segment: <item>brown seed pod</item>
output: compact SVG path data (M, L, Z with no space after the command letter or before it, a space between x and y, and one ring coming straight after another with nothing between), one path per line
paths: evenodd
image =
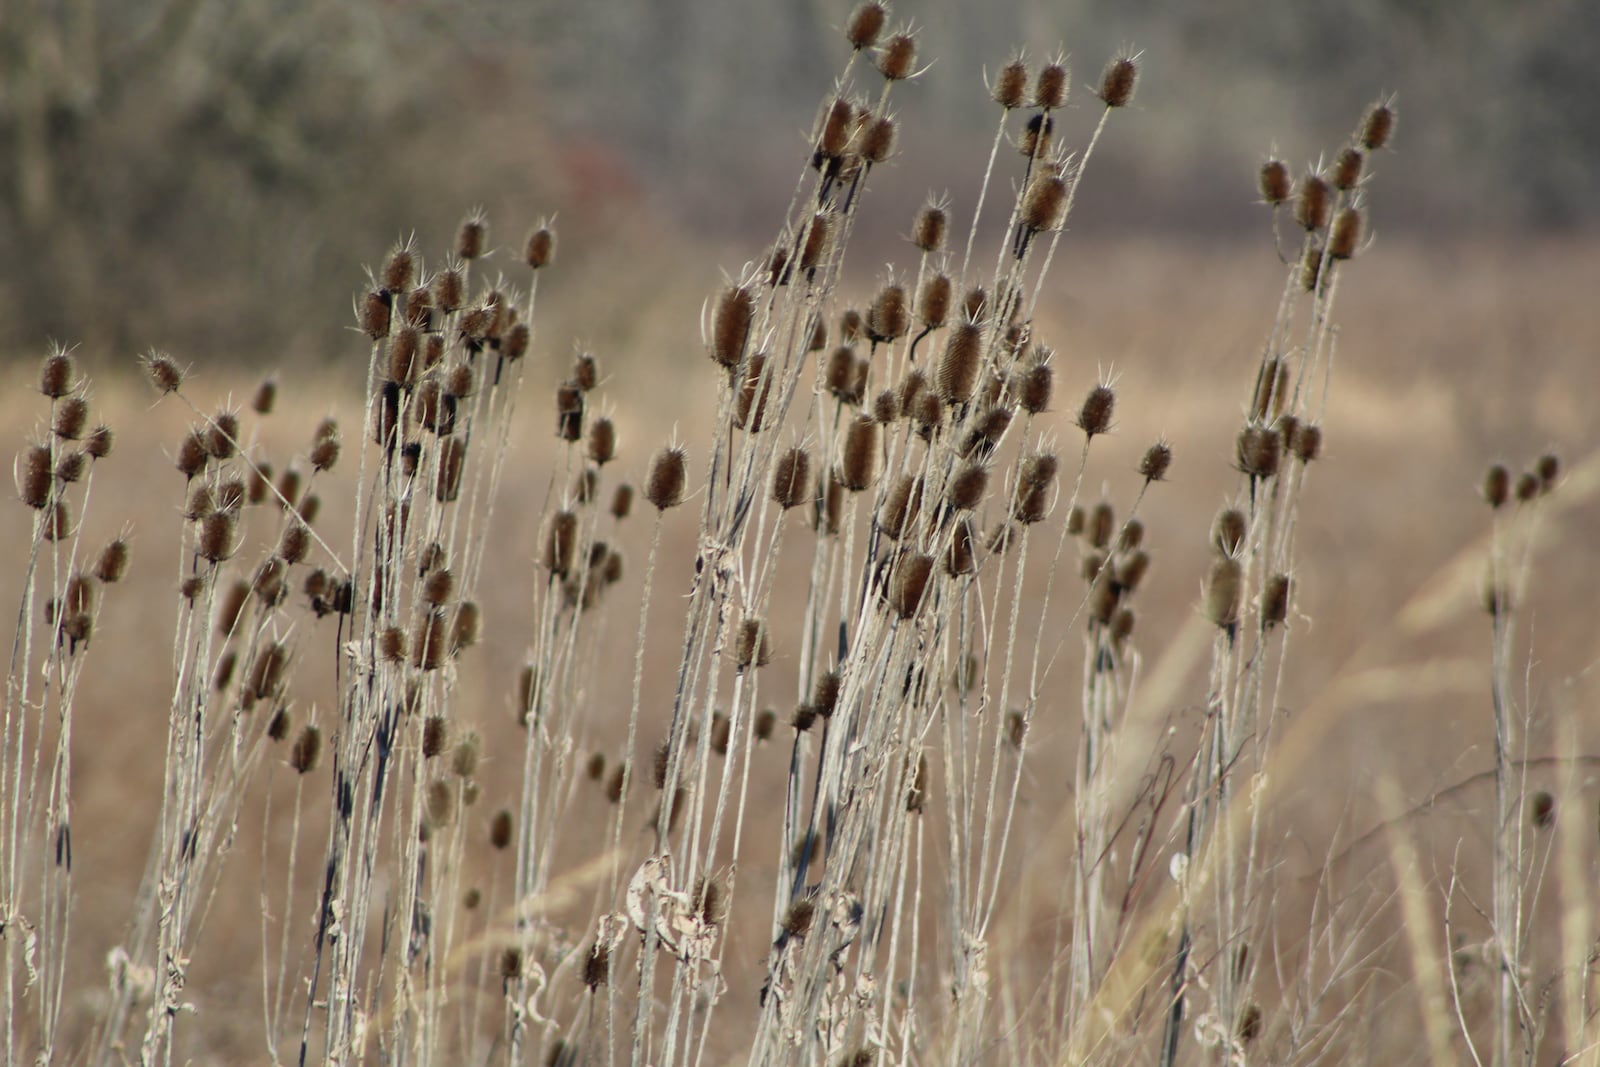
M1247 536L1248 526L1246 518L1241 510L1234 508L1226 508L1219 512L1213 523L1211 538L1213 546L1218 552L1227 557L1236 557L1240 552Z
M202 519L197 548L200 556L213 564L225 561L233 556L238 549L240 540L236 512L212 512Z
M634 494L633 486L628 483L620 483L613 491L610 511L613 518L619 520L626 519L631 512L631 507Z
M913 223L911 239L914 246L924 253L937 253L943 249L947 233L948 221L947 214L943 207L935 203L927 203L919 211Z
M101 459L110 455L114 445L114 432L107 426L102 425L96 427L89 433L84 446L84 451L91 459Z
M970 400L976 387L983 360L981 325L974 320L956 324L951 332L935 372L935 387L941 400L952 404L965 403Z
M1096 435L1107 433L1111 427L1115 401L1115 393L1109 385L1101 384L1092 388L1083 401L1076 424L1091 438Z
M768 708L762 710L756 715L753 726L755 741L764 742L770 739L775 729L777 720L776 712L772 709Z
M411 647L411 665L423 671L437 670L442 665L448 649L448 639L445 616L434 610L419 620L412 634Z
M1532 825L1537 829L1547 829L1554 825L1556 817L1556 803L1552 794L1543 790L1534 792L1529 800L1529 814Z
M855 108L849 101L838 98L828 103L819 121L816 143L816 153L821 159L836 160L843 156L848 147L855 123Z
M1084 531L1086 523L1086 514L1083 506L1073 505L1068 513L1065 525L1066 533L1073 536L1079 535Z
M359 326L369 339L376 341L388 335L390 329L393 295L383 290L372 290L361 296L357 311Z
M74 357L66 350L58 348L45 357L40 367L39 388L42 395L53 400L65 397L78 386L78 375Z
M793 902L786 912L780 924L782 930L787 936L802 941L811 930L815 914L815 905L810 898L801 898Z
M810 484L810 455L803 447L794 446L779 456L774 464L772 482L772 496L782 509L788 510L806 501Z
M588 435L588 455L593 462L602 466L616 457L617 438L615 424L609 417L602 416L594 420L590 425Z
M399 244L391 251L383 267L381 278L383 288L393 293L399 293L412 288L415 266L415 259L411 248L405 244Z
M293 725L293 718L290 709L286 706L277 708L267 725L266 736L275 743L281 741L288 737Z
M459 655L460 652L477 644L480 636L482 615L479 605L474 601L463 601L456 606L452 622L450 648L452 656Z
M1015 487L1012 506L1012 518L1024 525L1031 525L1042 521L1048 516L1051 485L1047 483L1032 484L1020 480Z
M1322 230L1328 223L1333 195L1327 180L1317 173L1309 173L1301 180L1296 206L1296 217L1298 224L1308 231Z
M428 331L433 325L433 301L432 294L426 285L420 285L410 291L405 301L404 325Z
M511 326L505 333L501 340L500 351L501 356L508 361L513 362L520 359L527 353L531 340L531 329L528 324L519 322Z
M865 0L854 9L846 25L845 35L852 48L859 50L872 47L876 44L886 22L888 14L887 6L875 0Z
M846 432L837 467L838 480L843 487L853 492L865 491L875 483L879 472L881 445L881 427L871 417L862 415L855 418Z
M322 421L315 434L309 458L314 471L329 471L337 462L341 449L341 440L336 420L329 418Z
M1098 95L1105 105L1112 108L1125 106L1131 101L1136 87L1138 72L1135 56L1120 56L1110 62L1103 73Z
M1554 488L1560 476L1561 469L1559 457L1552 453L1546 453L1538 458L1534 467L1534 472L1540 482L1541 494L1546 494Z
M741 370L734 371L741 383L735 398L734 424L737 428L747 429L752 433L758 433L763 429L767 403L774 384L774 375L766 373L767 357L765 353L752 353Z
M557 416L557 435L560 439L571 442L581 440L583 433L585 401L583 391L571 382L559 386L555 392L555 401Z
M1088 610L1091 621L1102 626L1108 626L1120 604L1123 587L1115 581L1112 573L1113 567L1102 566L1090 587L1088 599Z
M1530 472L1525 472L1516 479L1514 494L1519 503L1527 503L1537 498L1540 494L1540 483L1536 475Z
M1018 528L1014 524L1007 522L1000 522L991 532L987 545L988 552L996 554L1003 554L1016 544L1020 543L1021 534Z
M450 600L455 591L455 578L453 572L447 567L430 568L422 583L421 594L424 601L433 606L442 606Z
M800 251L799 266L802 271L811 272L817 269L823 262L831 248L835 225L835 217L825 213L816 213L804 234L804 242Z
M225 637L235 632L251 591L250 584L243 581L236 581L226 590L218 602L217 613L217 632Z
M814 713L825 719L830 718L836 709L841 683L841 678L837 670L830 670L818 675L814 682L812 698L810 706Z
M1230 628L1238 623L1242 585L1242 569L1237 560L1225 556L1214 560L1205 585L1203 608L1206 618L1219 627Z
M204 469L210 458L206 448L205 437L201 430L196 429L189 432L180 443L175 465L179 471L185 475L186 479L192 479Z
M764 620L752 617L742 620L738 633L735 652L737 665L741 670L753 666L759 668L768 665L771 659L771 648L767 629Z
M808 732L818 717L818 711L814 705L801 702L790 716L789 724L798 733Z
M583 505L592 502L598 494L600 477L598 469L591 465L587 465L575 474L572 483L571 494L576 503Z
M463 476L466 444L462 438L455 436L440 437L438 456L439 467L437 483L435 489L435 499L441 503L453 502L458 499Z
M30 445L20 458L17 481L19 496L25 505L36 510L45 508L49 502L55 478L51 463L51 450L47 445Z
M299 774L303 775L315 769L320 761L321 747L321 731L314 725L307 725L301 729L291 749L289 762L292 768Z
M170 356L152 351L141 359L147 377L162 395L180 391L184 378L184 372Z
M1269 627L1283 623L1287 617L1291 582L1287 574L1273 573L1267 580L1263 588L1260 599L1260 614L1263 625Z
M184 516L188 520L197 522L202 520L216 510L213 495L208 484L201 483L195 485L189 494L185 505Z
M731 369L737 366L743 358L754 320L755 308L754 294L747 287L735 286L725 290L718 299L713 321L710 352L716 362Z
M102 550L97 559L94 572L98 580L107 584L118 582L125 575L130 556L130 548L126 539L120 537L108 543Z
M907 33L900 33L892 36L879 47L877 58L877 68L886 79L892 81L903 80L910 77L915 73L914 68L916 46L914 37Z
M968 461L958 468L951 477L946 487L946 501L950 507L958 511L975 509L980 504L987 489L989 474L987 465L979 461Z
M445 395L458 401L474 394L477 385L476 374L472 365L467 363L458 363L451 366L446 370L443 387Z
M70 396L56 402L51 431L60 439L74 441L80 439L88 423L90 409L88 401L83 396Z
M280 536L278 554L286 563L295 564L304 561L310 546L310 531L302 521L291 520L284 528Z
M844 488L835 471L830 470L826 475L818 474L817 494L814 500L814 527L828 535L836 535L839 531L843 507Z
M1043 113L1038 113L1031 116L1024 128L1024 132L1017 146L1022 155L1030 159L1042 159L1049 154L1053 133L1054 119Z
M908 370L897 387L897 401L900 412L909 419L914 418L921 397L927 389L927 379L924 373L913 368Z
M929 330L942 328L948 320L952 290L952 282L948 275L940 272L932 275L926 279L918 296L917 317L924 327ZM915 374L922 378L921 371L908 371L908 375Z
M457 258L468 261L479 258L484 252L487 240L487 221L481 213L475 213L462 221L457 231L455 245L455 254Z
M1334 221L1328 242L1327 251L1330 258L1342 261L1353 257L1359 245L1362 227L1362 217L1358 208L1348 207L1339 212Z
M1288 166L1282 160L1272 159L1262 165L1259 175L1259 189L1264 202L1273 206L1280 205L1288 201L1292 191L1292 183Z
M1335 162L1332 174L1334 187L1343 191L1349 191L1358 185L1362 177L1365 161L1365 155L1359 147L1349 146L1341 151Z
M431 715L424 720L421 750L424 759L432 759L443 753L448 747L450 742L448 722L443 716Z
M653 459L644 494L647 500L661 512L681 504L687 478L686 451L679 446L667 446L658 451Z
M577 514L568 510L561 510L553 514L546 528L542 562L545 569L562 578L568 577L576 557L576 547L579 524Z
M1300 423L1294 427L1294 431L1289 440L1290 450L1295 457L1303 463L1308 463L1320 457L1322 445L1322 431L1320 425Z
M1236 440L1236 462L1239 470L1253 478L1266 479L1274 477L1279 472L1283 451L1281 437L1276 429L1252 425L1241 430Z
M1046 172L1036 176L1030 183L1020 210L1019 221L1024 228L1034 233L1053 231L1059 228L1064 222L1068 188L1066 181L1058 174Z
M308 491L300 500L295 510L302 522L309 525L314 523L320 509L320 497Z
M1114 511L1109 503L1103 501L1096 504L1088 515L1085 527L1085 538L1090 545L1097 549L1106 549L1110 542L1115 528Z
M907 553L897 561L891 579L889 592L890 606L901 619L910 619L918 612L927 592L934 565L933 557L922 553Z
M1064 61L1057 60L1041 68L1036 77L1033 95L1032 106L1046 110L1058 109L1066 105L1069 89L1069 71Z
M945 572L953 577L974 573L976 569L976 545L977 533L970 519L960 519L952 526L948 545L944 558Z
M847 345L841 345L834 349L823 363L822 372L823 382L833 396L845 403L857 403L861 399L855 393L857 359L853 348Z
M879 116L869 120L860 136L859 154L863 161L870 164L884 163L892 154L895 144L897 128L895 121L888 116Z
M1117 537L1118 550L1124 552L1130 552L1139 548L1143 541L1145 531L1144 524L1136 518L1130 518L1123 526Z
M1396 113L1389 104L1380 102L1370 109L1364 119L1360 136L1360 142L1368 151L1374 151L1385 147L1391 138L1396 122Z
M1048 350L1042 350L1014 375L1013 387L1019 403L1023 410L1030 414L1040 414L1048 409L1053 394L1053 371Z
M532 269L537 270L553 262L556 252L556 235L553 229L547 225L541 225L533 230L526 239L524 246L524 262Z
M461 735L455 744L451 754L451 771L458 779L469 779L476 775L481 758L482 743L481 736L475 731L469 730Z
M875 343L891 342L905 335L909 328L910 318L905 289L901 285L889 284L881 289L869 307L865 320L868 338Z
M466 297L465 277L460 267L452 266L439 272L434 278L432 288L434 302L441 312L448 314L456 311L464 305Z
M991 89L991 98L1003 108L1009 111L1022 107L1026 98L1026 89L1029 77L1025 62L1020 58L1014 58L1001 67L997 73Z
M871 417L877 422L886 426L892 423L899 417L900 411L898 402L897 391L890 389L886 389L876 393L871 406Z
M1274 356L1266 358L1258 368L1252 406L1252 418L1263 422L1280 412L1287 398L1289 379L1289 368L1282 358Z
M1130 593L1135 592L1149 571L1151 559L1147 552L1138 549L1124 550L1122 555L1116 557L1110 570L1117 586L1123 591Z

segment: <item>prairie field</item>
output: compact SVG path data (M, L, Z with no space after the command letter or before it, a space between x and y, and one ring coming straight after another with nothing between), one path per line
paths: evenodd
M713 1063L1599 1063L1600 724L1593 721L1600 559L1600 436L1588 404L1600 311L1592 297L1600 242L1583 231L1387 225L1388 98L1306 164L1240 170L1238 226L1075 224L1137 166L1118 156L1140 56L1115 55L1052 146L1050 62L1024 69L1014 102L991 67L1003 138L977 224L969 194L928 192L888 102L924 78L887 29L864 33L863 4L842 26L858 47L818 117L792 202L761 226L713 230L645 195L603 145L567 146L572 186L597 199L565 229L555 201L488 218L455 204L347 252L345 282L265 327L288 342L241 350L232 328L192 351L123 341L151 308L15 344L0 371L17 488L0 514L0 602L18 606L6 701L0 911L6 977L5 1063ZM184 335L206 337L212 309L176 309ZM218 306L249 308L237 279L216 285Z

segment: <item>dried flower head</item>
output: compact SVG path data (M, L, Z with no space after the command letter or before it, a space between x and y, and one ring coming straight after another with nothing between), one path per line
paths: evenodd
M1105 105L1112 108L1126 106L1132 99L1135 91L1138 75L1137 56L1120 56L1110 62L1103 73L1098 95Z
M180 391L184 378L184 372L172 358L163 353L152 351L142 357L142 363L147 377L162 395Z
M1364 119L1360 135L1361 144L1369 151L1375 151L1386 146L1391 138L1396 122L1396 114L1392 106L1386 102L1380 102L1370 109Z
M877 42L887 20L888 10L886 5L875 0L864 0L853 11L846 25L845 35L852 48L859 50L873 47Z
M1263 202L1275 206L1280 205L1288 201L1292 191L1292 183L1288 166L1282 160L1270 159L1262 165L1259 175L1259 187Z
M879 473L881 445L881 426L869 416L864 415L855 417L846 432L837 467L838 481L845 488L854 492L862 491L871 487Z
M681 504L687 479L686 451L678 446L667 446L657 452L652 462L644 493L646 499L661 512Z
M1088 437L1107 433L1111 427L1115 403L1115 393L1109 385L1101 384L1092 388L1085 398L1080 409L1077 424Z
M1009 111L1022 107L1026 98L1026 89L1029 78L1026 63L1019 57L1010 60L997 71L991 90L991 98L1003 108Z
M525 242L524 249L524 261L530 268L537 270L553 262L556 252L556 234L549 225L541 225L531 232Z
M1034 88L1032 105L1037 108L1048 110L1061 108L1066 104L1069 88L1069 71L1065 62L1058 59L1041 68L1036 77Z
M793 446L779 456L774 463L772 482L772 493L774 501L785 510L798 506L807 499L810 486L810 455L803 447Z
M57 347L44 358L40 369L39 386L41 394L53 400L65 397L78 387L78 374L74 358L66 349Z
M906 79L913 75L916 52L915 38L908 33L900 33L892 36L880 46L877 56L877 69L888 80L893 81Z

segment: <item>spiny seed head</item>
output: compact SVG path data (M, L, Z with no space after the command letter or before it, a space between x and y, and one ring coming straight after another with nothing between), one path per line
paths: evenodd
M1321 278L1321 271L1323 263L1323 248L1318 244L1312 244L1306 248L1301 265L1300 280L1303 291L1310 292L1315 290Z
M743 357L754 319L755 301L753 293L747 287L735 286L724 290L718 300L715 311L711 342L711 356L720 364L731 369L739 364Z
M1130 518L1123 526L1118 536L1118 549L1125 552L1132 551L1139 548L1143 541L1145 530L1143 522L1135 518Z
M440 612L431 612L418 620L412 636L411 657L412 666L424 671L437 670L442 666L448 646L445 617Z
M1238 623L1242 583L1242 568L1238 561L1230 557L1222 557L1213 561L1205 587L1203 608L1206 618L1219 627L1228 628Z
M1335 162L1333 170L1333 183L1338 190L1348 191L1360 184L1365 162L1365 156L1362 150L1354 146L1348 146L1341 151Z
M613 518L619 520L627 518L630 513L634 494L633 486L628 483L620 483L613 491L610 511Z
M445 436L439 440L438 460L439 466L437 483L435 487L435 497L438 502L445 503L454 501L458 498L463 475L466 445L462 438L455 436Z
M1025 228L1036 233L1057 230L1064 220L1068 188L1065 179L1057 174L1047 171L1036 176L1030 184L1024 199L1018 220Z
M1115 582L1124 591L1130 593L1136 591L1149 571L1151 560L1150 554L1141 549L1126 550L1116 558L1112 569Z
M117 538L107 544L102 550L97 560L94 573L98 580L107 584L118 582L125 574L130 555L129 544L125 538Z
M980 461L968 461L958 468L951 477L946 489L946 499L949 506L956 510L973 510L980 504L987 489L989 474L988 466Z
M924 253L936 253L942 250L945 242L948 222L947 214L943 207L934 203L928 203L918 213L913 224L912 244Z
M1106 549L1110 543L1115 528L1114 511L1108 502L1103 501L1096 504L1089 514L1085 530L1086 539L1093 548Z
M282 706L275 711L269 722L266 732L267 737L274 742L281 741L288 737L293 725L292 713L288 707Z
M239 547L237 512L213 512L203 517L198 543L198 550L201 557L213 563L219 563L232 557Z
M1296 207L1297 222L1307 231L1319 230L1327 225L1332 201L1332 191L1326 179L1318 173L1308 173L1301 182Z
M422 365L420 333L416 327L406 326L397 332L389 343L388 373L391 380L405 386L414 384Z
M1287 363L1280 357L1273 356L1265 359L1258 369L1252 408L1252 417L1260 422L1278 414L1285 404L1289 390L1289 369Z
M1098 96L1106 106L1112 108L1125 106L1131 101L1136 87L1138 72L1136 58L1131 56L1122 56L1112 60L1103 73Z
M1547 453L1540 456L1534 467L1534 472L1541 484L1541 493L1548 493L1554 488L1560 476L1560 460L1554 453Z
M915 38L908 33L900 33L892 36L880 47L877 57L877 69L887 80L894 81L905 79L913 75L916 52Z
M1115 393L1109 385L1100 384L1092 388L1083 401L1077 421L1078 425L1089 438L1110 431L1115 402Z
M1213 524L1211 540L1214 548L1225 557L1236 557L1239 553L1247 535L1248 527L1245 515L1238 508L1226 508L1218 513Z
M616 456L617 438L615 423L610 418L601 416L590 424L588 435L588 457L600 466L609 462Z
M802 703L797 705L789 720L791 727L798 733L808 732L818 716L817 707L808 703Z
M341 439L337 422L331 418L323 420L316 431L309 457L314 470L323 471L331 469L337 462L341 449Z
M557 417L557 435L560 439L571 442L580 440L583 432L583 420L585 404L583 391L570 381L558 387L555 392L555 402Z
M955 404L968 402L973 395L982 365L982 327L976 320L959 323L952 329L935 373L935 384L939 397L947 403Z
M457 232L455 246L455 254L459 259L470 261L480 257L484 252L487 239L487 221L481 213L476 212L462 221Z
M896 140L897 124L893 118L886 116L879 116L871 119L867 124L860 138L860 156L865 162L875 164L884 162L892 155Z
M976 569L976 548L977 532L970 519L960 519L952 526L949 543L945 554L944 563L946 572L952 576L959 576L974 573Z
M1389 103L1378 103L1370 109L1364 119L1360 135L1361 144L1369 151L1374 151L1385 147L1391 138L1396 122L1396 113Z
M303 775L315 769L319 762L321 751L321 731L314 725L305 725L297 736L290 753L290 764L297 773Z
M1145 478L1147 482L1163 481L1171 463L1172 453L1170 445L1163 441L1158 441L1146 450L1137 468L1139 474Z
M1362 217L1359 208L1348 207L1341 210L1335 218L1327 246L1328 255L1335 260L1347 260L1353 257L1359 245L1362 227Z
M658 451L653 459L645 489L645 498L661 512L681 504L687 478L686 451L679 446L667 446Z
M759 433L764 427L768 399L771 394L774 382L773 376L767 373L767 355L763 353L752 353L741 367L731 372L740 384L735 397L734 424L737 428L747 429L752 433Z
M501 979L507 981L521 979L523 972L523 954L520 948L514 947L507 947L502 951L499 963L499 970Z
M606 756L600 752L595 752L590 755L585 767L585 775L591 781L601 781L605 774L606 766Z
M1069 88L1069 72L1065 63L1059 60L1050 63L1041 68L1036 78L1033 95L1033 106L1045 110L1057 109L1063 107L1067 100Z
M581 390L585 392L592 391L599 383L599 371L597 358L591 353L582 352L575 355L574 366L571 381Z
M414 276L415 262L413 253L408 244L399 244L390 253L383 267L381 278L383 288L393 293L401 293L411 288Z
M524 261L530 268L537 270L553 262L556 252L556 235L553 229L547 225L541 225L530 233L525 242L524 251Z
M826 719L831 717L836 708L841 685L841 678L838 670L829 670L818 675L814 683L811 706L815 713Z
M456 607L452 623L450 649L451 655L457 655L462 651L477 644L480 636L482 621L481 609L475 601L463 601Z
M898 476L886 495L878 517L878 524L884 534L892 539L899 539L916 520L920 511L922 491L921 479L909 473Z
M828 104L819 121L816 148L818 155L824 159L839 159L847 149L855 124L855 108L850 102L842 98L836 98Z
M163 353L152 351L141 359L147 377L162 396L179 391L184 380L184 372L172 358Z
M455 576L449 567L440 567L430 571L422 582L422 599L433 606L440 606L450 601L455 589Z
M360 329L371 339L375 341L387 335L390 329L393 295L383 290L373 290L365 293L360 299L358 307L358 317Z
M1519 503L1528 503L1540 496L1540 484L1537 476L1530 472L1525 472L1517 477L1514 492Z
M512 325L505 333L501 340L500 353L508 361L513 362L522 358L528 350L531 340L531 328L527 323L519 322Z
M433 715L426 718L424 724L421 749L424 759L432 759L443 753L449 744L449 733L448 722L443 716Z
M481 736L475 731L468 730L458 739L451 753L451 771L457 778L468 779L476 775L481 758L482 746Z
M1273 573L1267 580L1261 593L1260 608L1262 623L1269 627L1283 623L1287 618L1291 581L1287 574Z
M204 469L210 457L207 451L204 432L197 430L191 430L180 443L175 465L179 471L185 475L186 479L192 479Z
M831 470L825 475L818 473L816 492L814 499L814 527L828 536L838 534L843 507L844 488L840 482L836 470Z
M458 399L469 397L476 391L476 375L473 366L469 363L458 363L447 368L444 378L444 391L450 397Z
M873 400L871 411L871 417L880 424L887 425L894 422L900 415L897 392L892 389L885 389L876 394Z
M903 336L909 328L910 318L905 289L900 285L890 284L881 289L870 306L866 318L869 339L878 343L894 341Z
M291 519L280 535L278 554L286 563L293 564L302 562L307 554L310 544L310 530L305 524L297 519Z
M225 590L218 604L218 632L225 637L231 634L236 628L251 591L250 583L242 581L236 581Z
M1291 451L1295 457L1303 463L1308 463L1320 457L1322 446L1322 428L1317 424L1299 423L1295 426L1289 442Z
M1287 202L1292 192L1292 183L1288 166L1282 160L1271 159L1262 164L1259 174L1259 188L1263 201L1269 205L1276 206Z
M1020 405L1028 414L1040 414L1048 409L1053 394L1053 370L1048 349L1038 354L1015 375L1014 388Z
M881 428L871 417L863 415L855 417L846 432L837 468L837 472L840 484L849 491L858 492L870 488L879 473Z
M806 501L810 485L810 456L806 449L795 445L778 457L774 465L772 483L773 500L785 511Z
M102 425L94 428L85 440L84 451L91 459L101 459L110 455L114 445L114 433L110 427Z
M922 324L930 330L943 327L948 320L952 293L952 282L948 275L939 271L926 279L918 296L917 315Z
M799 269L808 272L813 271L820 266L830 250L835 226L835 217L825 213L817 213L813 217L805 232L799 258ZM852 336L847 333L845 338Z
M852 47L858 50L874 47L888 18L887 6L875 0L866 0L855 8L846 25L845 37Z
M198 521L202 520L216 510L213 495L209 485L202 483L195 485L189 495L185 506L184 517L192 521Z
M835 348L822 363L822 371L823 383L834 397L849 404L854 392L857 359L853 348L848 345L842 345Z
M652 782L655 788L659 790L664 789L667 781L670 767L671 746L669 741L664 740L657 745L653 752L652 763Z
M40 392L47 398L56 399L66 396L76 388L78 383L78 376L74 358L68 351L58 348L45 357L41 365L39 381Z
M543 566L553 574L564 578L568 576L575 561L576 545L579 524L577 515L569 510L561 510L552 515L546 529L543 558Z
M1026 98L1026 89L1029 77L1026 63L1019 57L1007 62L997 73L991 91L991 98L1003 108L1009 111L1022 107Z
M731 742L731 720L721 711L714 713L711 732L711 750L719 756L726 756Z
M759 618L746 618L741 622L736 645L736 663L742 669L752 667L765 667L771 661L771 649L765 622Z
M924 599L933 570L934 562L931 556L923 553L906 553L896 564L891 578L890 597L891 607L902 620L912 618L918 611Z
M755 717L754 726L755 739L760 743L770 739L775 729L777 721L776 712L770 707L759 712Z
M404 324L418 329L431 329L433 322L433 300L431 292L426 285L421 285L412 290L406 298Z
M45 508L49 502L55 478L51 463L51 450L48 446L35 444L29 447L22 455L17 479L20 498L25 505L36 510Z
M797 939L804 939L811 929L815 913L815 906L812 900L803 898L793 902L785 914L781 924L782 930L791 937Z
M1280 468L1283 451L1281 436L1276 429L1251 424L1241 430L1236 440L1237 469L1253 478L1267 479L1275 476Z
M1072 536L1078 536L1083 532L1086 522L1086 514L1083 506L1073 505L1068 513L1065 525L1066 533Z

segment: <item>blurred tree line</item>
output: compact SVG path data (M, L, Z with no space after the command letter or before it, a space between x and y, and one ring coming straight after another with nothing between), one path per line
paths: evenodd
M196 354L252 359L323 355L340 342L359 263L378 260L388 242L420 225L428 252L475 203L516 228L553 209L585 226L645 204L697 231L759 242L788 198L806 127L845 56L837 33L851 0L776 0L739 9L716 0L596 3L553 0L0 0L0 237L9 253L0 269L0 343L36 349L48 336L132 349L156 342ZM1344 4L1171 3L1167 0L902 0L896 13L919 29L930 76L896 98L914 181L961 196L976 179L995 118L980 81L1019 44L1072 55L1082 87L1118 47L1141 48L1145 62L1136 126L1106 165L1114 174L1085 222L1177 232L1231 227L1247 205L1248 175L1273 142L1292 160L1342 134L1379 90L1397 93L1403 119L1399 154L1387 164L1384 226L1458 233L1593 226L1600 153L1600 8L1587 0L1354 0Z

